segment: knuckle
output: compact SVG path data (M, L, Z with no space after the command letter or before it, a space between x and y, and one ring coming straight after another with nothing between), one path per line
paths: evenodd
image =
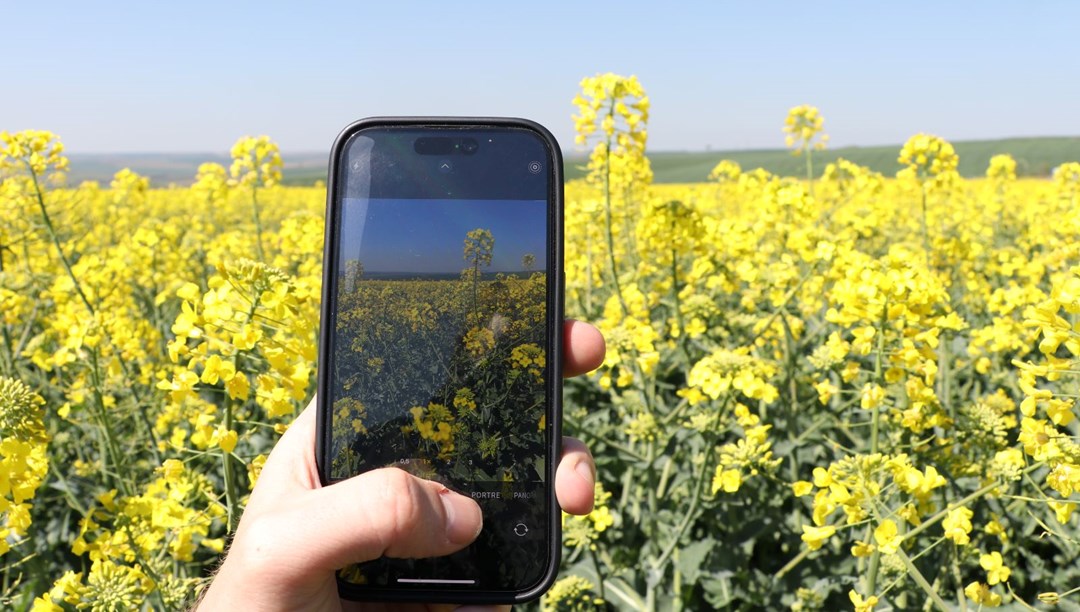
M386 513L383 518L386 522L386 526L384 542L388 548L413 534L423 525L425 514L425 492L420 482L414 477L399 469L388 469L382 475L382 502Z

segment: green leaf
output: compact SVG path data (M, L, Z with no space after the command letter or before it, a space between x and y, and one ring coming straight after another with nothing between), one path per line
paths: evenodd
M701 584L705 592L705 598L712 607L719 609L729 606L733 601L735 595L730 578L734 575L733 572L725 570L702 578Z
M710 537L694 542L676 551L675 556L675 563L686 584L695 584L702 572L702 566L707 556L716 544L715 540Z

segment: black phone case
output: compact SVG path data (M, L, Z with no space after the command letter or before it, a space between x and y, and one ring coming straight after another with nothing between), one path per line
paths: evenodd
M547 591L557 577L561 553L561 511L554 492L555 474L561 452L562 381L564 296L563 247L563 160L558 142L546 128L533 121L517 118L467 117L373 117L356 121L345 128L335 140L330 153L327 187L327 203L324 242L324 267L318 354L316 461L323 486L330 484L328 471L330 446L330 409L322 399L329 397L330 373L322 364L328 364L334 348L331 322L337 317L333 309L338 272L336 264L336 228L340 221L340 210L333 203L340 186L337 179L339 159L350 138L360 130L373 127L492 127L526 129L541 137L550 151L552 205L548 213L551 230L547 249L548 279L548 326L552 331L546 348L550 366L549 440L546 473L549 500L547 517L551 563L537 584L521 591L472 591L430 588L424 589L363 588L338 580L339 592L342 597L354 600L439 603L515 604L534 600Z

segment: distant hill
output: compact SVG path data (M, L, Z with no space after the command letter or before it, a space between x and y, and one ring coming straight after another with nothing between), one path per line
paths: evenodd
M959 172L966 178L984 176L991 156L1004 153L1011 154L1017 162L1019 176L1048 176L1053 168L1064 162L1080 160L1080 137L1038 137L958 142L953 143L959 157ZM790 149L706 152L654 152L649 154L655 182L664 183L693 182L704 181L714 166L721 160L728 159L739 163L744 170L761 167L774 174L789 176L806 176L805 159L791 154ZM848 147L813 153L814 174L819 177L826 164L840 157L870 168L887 176L894 176L901 167L897 160L901 146ZM586 162L581 159L567 159L566 172L567 179L582 177L584 173L580 167Z
M149 177L155 186L165 186L171 183L186 186L192 183L199 164L212 161L228 167L229 158L222 154L169 154L165 153L95 154L72 153L69 181L73 185L85 180L96 180L107 186L114 173L125 167ZM1034 137L962 142L953 143L960 157L959 172L966 177L983 176L992 155L1010 153L1018 161L1018 173L1025 176L1047 176L1055 166L1068 161L1080 161L1080 137ZM745 170L761 167L775 174L801 176L805 175L805 160L785 149L694 152L653 152L649 154L656 183L702 182L719 160L728 159L738 162ZM842 157L892 177L900 168L897 159L901 144L886 146L838 148L814 153L814 169L817 176L828 163ZM327 153L285 153L284 183L290 185L311 185L326 178ZM566 156L565 167L567 180L583 176L584 157L576 154Z
M188 186L193 182L200 164L211 162L221 164L227 169L232 161L227 154L199 153L131 153L89 154L71 153L68 183L74 185L86 180L96 180L106 187L116 172L125 167L150 178L153 186L161 187L173 184ZM283 154L285 162L283 182L287 184L312 185L317 180L326 180L328 153Z

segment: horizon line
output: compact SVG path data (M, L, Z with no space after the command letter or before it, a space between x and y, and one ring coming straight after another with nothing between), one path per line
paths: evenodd
M228 151L215 152L204 150L108 151L76 151L64 150L68 157L89 156L140 156L163 155L206 155L229 159L231 157ZM647 148L646 153L730 153L787 151L788 147L776 146L770 147L721 148ZM948 140L953 144L979 143L1034 139L1080 139L1080 134L1065 134L1047 135L1019 135L996 137L982 137ZM827 148L825 151L860 148L873 148L902 147L904 143L888 142L862 144L845 144ZM322 155L329 156L329 150L284 150L280 153L287 164L289 155L311 156ZM563 151L564 157L588 156L588 150L574 148Z

